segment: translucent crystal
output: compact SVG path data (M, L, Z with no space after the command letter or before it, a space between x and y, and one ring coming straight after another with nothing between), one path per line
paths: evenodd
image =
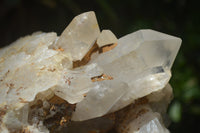
M97 43L99 47L101 47L111 44L117 43L118 40L114 34L109 30L103 30L99 36L97 40Z
M143 133L152 132L168 133L168 130L163 125L167 123L166 110L172 98L172 88L168 83L171 76L171 68L181 43L180 39L166 34L151 30L140 30L125 36L117 40L114 34L109 30L104 30L100 33L97 21L94 12L86 12L74 18L67 28L63 32L59 38L55 33L46 33L38 32L20 39L5 48L0 49L0 132L31 132L35 133L42 132L52 132L53 129L66 131L81 132L108 131L113 128L120 133L124 133L120 131L127 127L130 129L128 133ZM120 123L122 118L125 123ZM106 51L101 49L106 47ZM108 126L104 125L109 122Z
M119 58L132 52L134 52L136 57L134 58L140 58L146 66L151 67L162 66L166 68L170 69L173 63L181 44L181 39L176 37L172 36L166 34L151 30L147 29L149 30L140 30L133 33L127 35L119 39L118 44L114 50L101 54L94 62L98 62L100 66L101 65L107 64ZM109 58L106 61L102 60L105 57Z
M5 48L0 50L2 62L0 64L0 80L1 78L0 87L0 105L5 106L3 105L14 107L19 107L23 106L26 102L34 100L35 96L40 92L44 91L56 85L60 77L58 72L60 68L58 62L64 58L61 56L56 56L58 52L47 48L54 42L57 37L55 33L37 33L18 40L14 43Z
M105 114L107 114L113 105L113 103L116 103L124 94L126 92L127 84L124 83L119 81L109 81L111 82L105 81L103 81L99 83L96 83L95 87L91 89L84 100L77 104L76 110L73 116L72 115L72 120L78 121L82 121L85 120L102 116ZM89 114L88 112L89 110Z
M104 73L110 76L119 83L126 83L128 87L124 88L124 92L122 97L120 94L120 98L114 101L112 100L107 100L106 104L112 105L109 112L113 112L118 110L128 105L133 102L137 99L162 89L166 86L171 76L170 68L179 49L181 43L181 39L161 33L151 30L141 30L134 33L128 35L119 39L119 44L112 50L101 54L95 59L90 63L96 63L102 68ZM81 112L87 109L88 114L92 115L95 112L96 114L99 110L101 112L98 116L103 112L107 112L103 107L106 103L99 104L99 108L98 111L94 110L92 102L97 102L93 97L98 97L99 92L91 96L87 96L88 99L94 99L76 104L82 108L77 108L74 114L75 116L77 112ZM102 94L105 95L109 95L108 97L112 98L114 96L111 94ZM87 119L85 115L79 116L80 120L82 116L85 119ZM116 82L108 81L111 84L116 84ZM88 116L89 119L92 116Z
M72 61L73 60L81 60L89 50L95 42L100 33L99 27L96 18L95 14L92 10L91 12L87 12L79 15L75 17L72 21L63 32L58 40L53 47L56 48L62 48L64 53L66 53Z
M79 102L84 98L84 94L86 94L94 85L92 84L91 77L91 76L86 75L88 74L87 71L82 70L81 72L80 70L74 71L66 70L62 72L64 73L63 74L61 80L59 81L57 86L55 86L55 91L54 89L55 94L59 96L64 99L70 103L74 104L75 103Z
M138 131L132 131L132 129L135 125L134 124L136 123L131 123L134 125L132 126L131 127L129 133L169 133L169 132L161 123L157 117L153 118L151 118L153 119L149 121L142 126L140 127ZM146 119L147 116L142 116L146 118L142 118L145 119ZM152 117L152 114L151 115Z
M166 114L167 107L171 99L172 93L171 94L172 89L169 84L166 87L159 91L153 93L147 96L137 100L132 106L130 105L124 109L121 110L116 113L116 116L119 121L117 121L117 131L121 133L148 133L169 133L169 131L165 128L165 124L169 124L166 122L168 122ZM123 121L119 120L123 119ZM158 98L158 99L155 98L159 97Z

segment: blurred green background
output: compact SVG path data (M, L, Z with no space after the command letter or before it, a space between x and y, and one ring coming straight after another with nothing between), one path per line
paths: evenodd
M200 9L198 0L123 0L2 0L0 3L0 43L1 47L9 44L18 38L39 30L46 32L54 31L58 33L59 36L72 19L75 16L83 12L92 10L96 12L97 18L101 29L110 29L119 37L135 31L141 29L149 28L180 37L183 41L181 48L172 70L173 76L170 82L174 90L174 99L171 104L168 111L172 122L169 128L172 133L189 133L200 132L200 70L199 72L200 64Z

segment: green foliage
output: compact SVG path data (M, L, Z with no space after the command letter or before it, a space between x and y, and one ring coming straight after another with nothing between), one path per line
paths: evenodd
M172 121L177 123L180 122L182 113L181 112L181 104L177 101L172 104L171 105L169 112L170 117Z

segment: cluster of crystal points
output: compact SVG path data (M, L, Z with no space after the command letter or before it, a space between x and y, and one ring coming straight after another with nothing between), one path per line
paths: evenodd
M101 133L110 132L111 129L119 133L166 133L170 132L163 125L168 123L166 116L166 110L168 105L172 98L172 89L168 83L171 76L170 70L181 44L181 39L175 37L151 30L140 30L117 39L113 33L109 30L100 31L94 12L87 12L76 16L64 31L59 38L54 32L48 33L38 32L28 36L19 39L7 47L0 49L0 132L4 133L13 132L37 133L56 132L79 133ZM64 114L59 121L61 125L52 127L47 124L50 117L58 119L57 113ZM64 101L64 106L59 105L56 109L59 99ZM58 100L50 100L56 96ZM39 100L43 104L38 104Z

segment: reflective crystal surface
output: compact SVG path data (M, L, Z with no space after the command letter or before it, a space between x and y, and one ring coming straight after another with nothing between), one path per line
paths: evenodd
M140 30L127 35L121 38L117 39L113 33L109 30L104 30L100 33L99 27L96 18L95 13L91 11L76 16L59 37L53 32L49 33L37 32L19 39L8 46L4 48L0 49L0 132L4 133L13 132L22 132L45 133L52 132L87 133L96 132L105 133L113 130L118 133L166 133L170 132L164 127L169 124L166 114L167 107L172 98L172 88L168 83L171 77L171 68L181 44L181 39L176 37L172 36L152 30Z
M112 77L117 82L111 82L114 84L125 84L128 86L125 88L121 88L125 91L122 97L120 94L120 98L114 101L109 100L106 102L112 102L112 106L109 112L112 112L120 109L128 105L133 102L137 99L143 97L156 91L160 90L164 88L168 82L171 76L170 68L179 49L181 42L179 38L174 37L161 33L151 30L141 30L125 36L119 39L119 44L112 50L105 53L100 54L97 58L90 62L92 63L96 63L102 68L104 73ZM82 102L76 105L82 107L80 112L84 112L84 106L88 111L93 110L93 106L88 107L90 104L85 103L85 105L79 105L84 103ZM100 93L96 93L97 97ZM112 97L112 94L109 96Z
M95 42L100 33L99 27L96 18L95 14L92 10L91 12L87 12L79 15L75 17L63 32L58 40L53 47L55 48L59 48L63 49L63 52L66 53L69 58L74 61L75 60L81 60L89 50Z

